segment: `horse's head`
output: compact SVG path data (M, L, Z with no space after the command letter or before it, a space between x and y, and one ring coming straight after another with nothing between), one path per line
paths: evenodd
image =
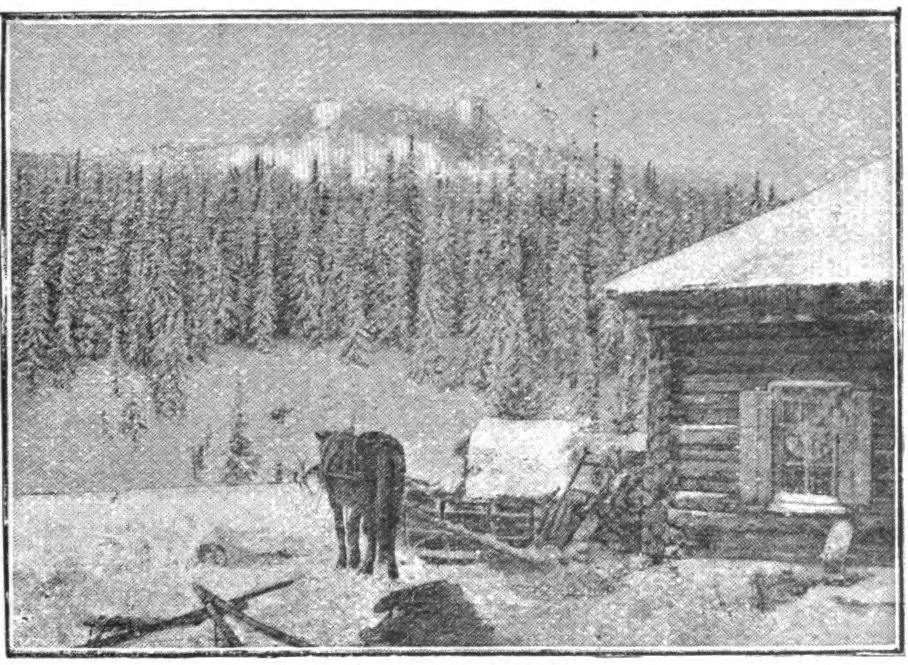
M336 450L337 445L342 445L347 439L355 436L352 427L344 430L323 430L315 431L314 434L318 442L319 448L319 462L307 468L301 468L302 475L302 479L308 487L308 478L314 474L321 481L325 480L322 473L325 469L325 463L332 456L331 451L333 447Z
M332 446L342 443L349 437L354 437L354 432L352 428L348 428L343 430L325 430L315 431L314 434L319 443L319 456L321 461L324 462L328 453Z

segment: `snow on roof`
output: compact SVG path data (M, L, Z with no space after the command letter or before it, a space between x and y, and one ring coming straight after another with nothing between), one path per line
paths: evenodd
M622 294L661 291L744 288L774 285L813 285L893 281L894 205L892 170L888 162L880 161L864 167L791 203L693 245L674 254L626 273L609 283L605 288L609 293Z

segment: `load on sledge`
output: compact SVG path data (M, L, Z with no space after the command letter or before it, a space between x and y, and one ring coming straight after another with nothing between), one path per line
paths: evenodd
M645 455L642 435L621 436L586 431L574 423L559 420L513 421L489 418L483 420L452 447L459 461L457 471L433 480L410 479L407 487L407 540L421 558L432 563L472 563L490 549L528 560L538 559L534 546L553 544L563 548L583 529L585 538L600 529L599 507L628 484L629 474L621 469L629 466L642 467Z

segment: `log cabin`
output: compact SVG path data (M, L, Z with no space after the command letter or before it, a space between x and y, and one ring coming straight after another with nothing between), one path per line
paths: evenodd
M846 519L855 529L855 546L849 556L869 556L891 564L897 510L897 428L894 264L896 233L892 166L878 161L797 200L616 278L606 286L606 293L644 318L648 335L646 433L648 454L667 470L669 494L668 522L692 534L701 547L724 556L816 560L833 525Z

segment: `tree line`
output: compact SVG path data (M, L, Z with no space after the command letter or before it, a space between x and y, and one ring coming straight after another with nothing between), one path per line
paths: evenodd
M647 164L642 179L627 175L620 159L564 160L551 167L531 169L513 162L482 177L420 177L412 151L402 160L389 155L385 166L362 182L343 169L327 174L315 162L308 183L259 159L225 172L177 166L152 168L74 155L52 158L15 152L12 162L12 299L15 372L23 385L70 384L80 361L107 359L116 374L127 365L146 376L156 413L177 418L186 409L187 377L193 363L204 362L218 344L243 344L268 353L278 338L294 338L315 346L339 341L342 357L365 364L373 347L397 348L408 354L412 379L441 386L471 385L484 392L494 412L505 417L531 417L567 411L574 416L600 418L602 379L618 372L622 378L621 413L632 422L635 387L642 379L645 340L640 324L604 296L606 283L619 274L734 226L782 203L757 177L751 187L662 187L654 164Z

